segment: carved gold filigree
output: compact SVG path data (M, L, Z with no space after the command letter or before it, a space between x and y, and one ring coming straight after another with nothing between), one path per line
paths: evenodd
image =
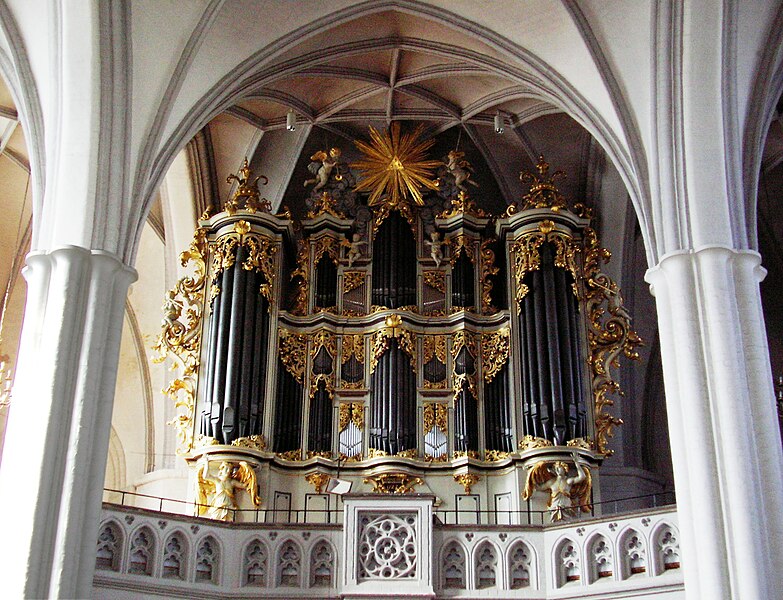
M443 364L446 363L448 335L423 335L423 363L426 364L430 362L434 357Z
M412 448L403 450L397 452L394 456L405 458L418 458L418 450L415 448Z
M298 241L297 262L297 267L291 272L291 280L299 279L298 287L296 291L296 296L291 309L291 313L295 315L302 316L307 315L310 278L310 245L308 241L304 240Z
M469 197L465 191L461 190L456 197L451 200L450 204L443 212L438 215L438 218L447 219L458 215L465 214L480 218L485 218L489 216L486 212L479 208Z
M472 486L473 486L480 480L480 476L470 473L464 473L462 474L455 474L453 477L455 482L456 482L463 486L465 494L470 494Z
M316 202L313 211L309 211L306 216L311 219L312 219L325 214L331 215L341 219L345 219L345 215L337 209L337 202L327 191L323 191Z
M211 255L211 270L212 284L210 298L210 302L221 292L216 283L223 271L234 266L238 249L241 245L249 250L247 257L242 264L242 268L247 271L263 272L265 283L261 285L259 290L267 299L270 311L273 303L272 292L272 286L275 275L274 259L279 247L272 238L255 233L250 233L250 225L247 221L239 220L234 225L232 232L224 235L217 239L210 247Z
M485 450L484 455L484 460L487 462L496 462L504 460L510 457L510 453L504 451L494 450Z
M452 355L454 367L452 374L452 388L458 393L463 388L463 384L467 383L468 388L474 398L478 398L478 389L476 373L466 373L458 374L456 371L456 359L463 348L467 348L467 350L474 359L477 359L479 355L479 336L467 330L459 330L453 334L451 351Z
M497 311L492 305L491 293L493 286L493 282L491 278L499 272L499 268L495 264L495 253L490 247L494 240L490 240L481 241L479 252L480 256L481 306L481 310L482 314L492 314Z
M306 359L307 335L295 333L281 327L279 330L279 353L280 359L286 369L299 383L303 382L306 363Z
M266 441L263 435L253 435L249 436L238 438L231 442L231 446L253 449L254 450L262 451L266 450Z
M306 454L306 458L308 459L316 457L326 458L331 460L333 455L331 451L308 451Z
M554 263L556 267L568 270L573 278L572 289L575 296L579 299L579 289L577 283L580 279L579 258L582 249L569 234L549 228L543 220L539 225L539 231L529 232L523 235L510 246L513 259L513 269L515 284L515 298L517 302L517 310L521 312L521 304L530 289L524 282L527 273L539 270L541 261L540 254L540 246L545 242L551 242L555 247Z
M479 459L479 455L477 451L471 450L466 451L454 451L452 454L452 459L454 460L466 457L472 459Z
M205 255L207 251L206 234L204 229L200 228L195 231L193 239L188 249L179 255L182 267L192 267L195 274L183 276L168 293L163 309L164 315L161 332L153 348L156 354L152 361L159 363L168 358L172 359L172 370L178 370L178 375L163 391L175 404L176 416L169 424L174 425L177 433L177 454L185 454L193 448L193 424L201 345L201 336L206 277Z
M319 383L323 382L325 391L326 391L330 399L334 399L335 387L335 379L333 373L329 374L320 373L322 374L315 374L311 375L309 396L311 400L313 399L318 390Z
M331 478L329 474L318 472L308 474L304 480L313 485L315 493L318 494L322 494L323 490L328 483Z
M387 452L379 449L373 448L368 448L368 458L370 459L391 456Z
M342 355L341 362L344 364L349 361L352 356L361 364L364 364L365 357L364 354L364 336L361 334L347 334L342 336Z
M370 373L374 372L380 358L388 348L389 340L396 339L400 348L409 356L414 373L417 369L416 350L415 335L403 328L399 315L393 314L387 317L384 328L374 333L371 337L372 351L370 365Z
M289 461L296 462L302 462L302 449L296 449L288 451L276 453L276 457Z
M523 452L529 450L553 446L553 443L547 439L530 435L525 435L520 441L518 445L519 449Z
M449 239L448 242L451 249L449 261L453 267L460 254L463 250L473 265L476 265L476 255L475 248L477 240L465 234L459 234Z
M194 444L193 444L195 448L199 448L212 446L220 444L218 440L210 436L199 433L195 437Z
M572 447L579 448L587 450L593 450L594 446L592 440L588 437L582 437L578 438L575 438L567 441L566 444L567 447Z
M585 295L585 305L588 327L588 341L590 349L589 364L593 373L592 386L594 398L595 446L597 451L607 456L613 453L608 448L608 439L613 436L613 428L622 424L622 419L613 416L606 410L615 404L612 396L621 394L619 383L613 377L613 369L618 367L621 354L632 360L639 360L637 349L643 342L632 327L630 316L625 309L618 285L609 277L601 271L601 264L607 262L611 256L608 250L600 247L596 232L587 227L584 231L585 260L584 265Z
M313 264L316 265L324 254L327 254L336 265L339 261L339 254L340 242L335 238L328 236L324 236L313 243L312 255L313 259Z
M359 430L364 430L364 405L361 403L352 403L346 402L340 404L339 411L338 431L343 431L351 421Z
M440 292L445 294L446 288L445 272L438 270L425 270L422 274L424 284Z
M448 408L446 404L438 403L429 403L424 405L423 416L423 427L425 435L429 433L434 427L438 427L444 434L448 434Z
M373 493L384 494L406 494L415 492L415 486L423 484L423 480L417 477L414 477L405 473L385 473L381 474L369 476L363 480L365 484L371 484L373 487Z
M360 462L363 460L363 456L361 452L351 456L348 456L341 452L338 455L338 460L346 462Z
M365 281L365 273L362 271L345 271L343 279L343 293L346 294L364 285Z
M336 355L336 338L335 334L325 329L320 329L312 336L311 357L315 358L321 348L325 348L326 350L333 359Z
M269 311L271 312L273 302L272 293L272 286L275 274L274 265L274 257L278 250L278 246L274 243L272 239L265 236L255 235L243 235L242 242L248 249L248 255L246 259L242 264L242 268L247 271L263 272L265 282L260 287L260 291L266 298L269 304Z
M509 357L510 341L510 328L506 327L494 332L482 334L481 339L482 365L484 381L491 382L497 374L507 362Z

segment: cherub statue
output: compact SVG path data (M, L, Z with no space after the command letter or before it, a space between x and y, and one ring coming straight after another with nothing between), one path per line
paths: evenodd
M569 463L562 461L541 461L528 471L525 487L523 493L523 499L527 500L531 497L534 491L549 491L550 498L547 506L550 512L550 520L553 522L562 520L564 515L573 514L577 507L589 510L592 480L589 468L581 465L578 459L576 452L572 452L573 462L576 468L577 476L568 477Z
M241 461L237 464L225 460L220 463L217 477L209 476L209 463L206 457L201 461L197 474L198 478L198 494L199 514L206 513L209 518L226 521L232 520L230 511L239 508L235 499L236 488L245 489L250 496L255 507L260 506L260 499L258 495L258 485L254 469L246 461Z
M354 262L361 257L361 246L367 245L366 241L361 240L361 235L354 232L351 243L346 240L342 242L344 246L348 247L347 257L348 259L348 266L352 267Z
M327 151L319 151L310 157L312 162L308 165L308 170L316 176L312 179L309 179L304 182L304 187L314 183L316 184L313 190L318 191L326 185L333 170L337 167L341 153L340 148L334 147ZM336 177L339 179L339 169Z
M455 177L455 184L458 189L464 191L468 191L464 183L469 183L474 186L478 187L477 183L471 179L472 168L469 162L463 158L466 153L455 150L451 150L447 156L447 169L451 175Z
M443 249L445 242L440 239L440 233L436 231L432 231L430 235L431 240L425 240L425 244L429 244L431 246L430 255L435 262L437 267L440 267L444 258Z

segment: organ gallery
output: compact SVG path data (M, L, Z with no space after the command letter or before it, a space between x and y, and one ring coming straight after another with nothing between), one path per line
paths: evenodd
M621 394L615 373L620 359L633 359L640 340L633 330L618 287L601 269L611 256L597 238L591 208L561 195L556 184L561 175L540 158L534 172L520 174L530 191L500 212L483 205L474 168L457 147L438 157L422 130L392 124L386 132L373 129L351 149L357 159L347 161L345 149L324 146L307 161L308 179L290 182L298 194L298 209L270 210L281 200L262 197L266 178L246 165L227 179L233 190L229 201L203 214L191 245L181 256L188 272L167 295L158 352L173 363L176 375L166 391L177 406L178 452L192 465L194 493L226 520L257 520L256 507L273 514L294 510L326 511L340 509L338 495L326 493L330 480L348 482L352 493L432 494L441 510L515 512L548 510L551 521L588 511L600 497L600 466L610 456L609 439L621 423L611 407Z

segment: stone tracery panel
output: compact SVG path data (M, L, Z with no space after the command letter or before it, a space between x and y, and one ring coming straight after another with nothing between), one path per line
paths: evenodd
M361 517L359 544L359 579L403 579L416 577L418 560L417 549L416 514L390 515L380 515L366 514Z

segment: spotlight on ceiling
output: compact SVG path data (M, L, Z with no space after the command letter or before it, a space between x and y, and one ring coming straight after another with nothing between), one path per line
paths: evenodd
M286 116L286 129L289 131L296 131L296 116L293 110L289 110Z
M504 126L503 117L498 110L494 118L494 129L496 134L504 134Z

